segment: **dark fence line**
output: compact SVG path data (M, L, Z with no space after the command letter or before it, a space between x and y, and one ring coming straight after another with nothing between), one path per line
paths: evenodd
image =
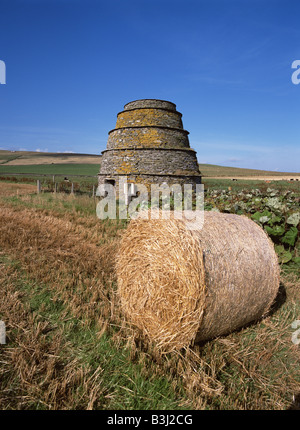
M75 189L74 183L70 181L65 182L65 181L59 182L61 183L53 182L53 188L49 189L49 187L45 189L42 184L41 180L37 179L37 194L41 193L42 192L50 192L57 193L61 192L73 194L79 193L90 194L91 192L92 197L96 197L96 191L97 185L93 184L91 189L83 191L77 183L78 187L78 188ZM65 187L68 182L70 186L69 190L65 188ZM64 184L63 188L60 187Z

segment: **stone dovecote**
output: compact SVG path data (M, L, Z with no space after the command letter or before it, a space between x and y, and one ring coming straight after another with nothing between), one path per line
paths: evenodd
M102 152L101 166L99 176L99 184L109 183L115 185L117 190L120 177L127 177L127 182L145 184L149 190L152 184L159 185L165 183L169 185L176 184L201 184L201 176L195 151L189 147L188 131L184 130L182 122L182 114L176 111L176 105L172 102L153 99L144 99L130 102L124 106L124 110L117 115L116 128L110 131L107 144L107 149Z

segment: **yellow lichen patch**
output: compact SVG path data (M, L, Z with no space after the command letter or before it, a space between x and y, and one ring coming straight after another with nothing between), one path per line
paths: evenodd
M137 109L128 111L124 111L119 114L117 119L116 128L128 127L149 126L157 126L178 128L182 128L182 123L180 114L177 112L171 112L166 110L149 108L149 109L143 108L145 109Z

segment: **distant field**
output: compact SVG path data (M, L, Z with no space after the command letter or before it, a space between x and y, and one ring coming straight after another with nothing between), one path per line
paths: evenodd
M14 174L18 173L35 174L59 174L68 176L69 175L84 175L95 176L99 171L99 164L74 164L72 163L68 164L64 164L47 164L25 165L11 165L5 164L0 165L0 176L3 174Z
M204 177L221 177L225 178L238 177L252 178L263 177L271 177L269 178L282 177L291 178L296 177L300 177L300 172L284 172L270 171L250 169L230 167L214 165L206 164L199 164L200 171Z
M85 154L65 153L43 153L39 152L19 151L11 152L13 151L8 151L0 150L0 165L11 166L31 165L56 164L94 164L99 165L101 157L100 155Z
M66 153L46 153L23 151L8 151L0 150L0 174L28 173L39 174L85 175L98 175L101 160L101 155ZM200 170L204 178L220 178L225 179L238 178L242 178L250 180L285 180L300 178L300 172L280 172L230 167L207 164L199 164Z

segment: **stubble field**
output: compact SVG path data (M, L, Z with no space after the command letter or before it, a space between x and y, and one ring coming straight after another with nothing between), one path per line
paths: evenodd
M276 246L281 266L281 286L277 299L268 316L234 333L189 348L178 353L162 354L155 346L124 319L117 295L114 262L121 236L127 224L126 220L99 220L96 216L96 199L87 194L52 193L50 189L36 195L36 185L0 182L0 286L1 292L0 319L5 322L7 333L6 345L0 345L0 409L159 409L163 410L194 409L299 409L300 383L300 357L295 322L300 320L299 231L298 213L300 192L298 184L282 183L276 188L277 183L272 184L209 179L205 182L205 209L247 214L267 231Z

